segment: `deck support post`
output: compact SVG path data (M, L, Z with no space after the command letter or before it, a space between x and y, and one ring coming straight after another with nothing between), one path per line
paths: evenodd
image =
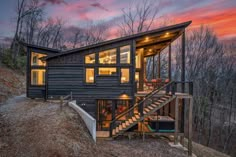
M143 91L144 89L143 85L144 87L144 80L146 77L145 68L146 68L144 64L145 64L144 61L144 54L143 50L139 52L141 53L140 56L141 62L140 73L139 78L140 76L139 81L139 90Z
M144 120L143 118L142 125L142 129L143 141L143 143L145 139L144 126Z
M169 81L171 81L172 80L171 75L171 42L169 46L169 50L168 59L169 57L168 62L168 73Z
M189 119L188 134L188 155L191 156L192 156L192 117L193 103L193 98L191 97L189 101Z
M177 145L178 141L178 114L179 116L178 111L178 102L179 102L177 97L176 96L175 103L175 129L174 140L174 144Z
M160 59L161 56L159 51L158 56L158 78L161 78L161 57Z
M153 59L152 66L153 66L152 69L153 69L152 72L152 79L155 79L155 70L154 72L155 68L155 63L154 65L155 61L154 63L155 59L155 56L153 54L152 61Z
M60 111L62 111L63 103L63 96L60 96Z
M185 85L184 87L185 83L184 85L185 79L185 29L182 35L182 51L181 58L182 62L181 71L181 83L182 81L181 88L181 92L184 93L185 91ZM182 99L182 106L181 121L181 132L184 132L185 116L185 101L186 100Z

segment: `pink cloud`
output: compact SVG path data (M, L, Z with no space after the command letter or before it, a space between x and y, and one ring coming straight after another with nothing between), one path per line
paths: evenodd
M42 6L44 6L48 4L56 5L63 4L68 4L64 1L66 0L44 0L44 2L42 2Z
M94 3L92 4L91 5L91 6L101 9L105 11L110 11L108 9L104 7L99 3Z

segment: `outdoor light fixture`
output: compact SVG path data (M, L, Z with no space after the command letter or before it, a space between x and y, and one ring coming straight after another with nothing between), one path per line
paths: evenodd
M149 41L149 37L146 37L145 40L145 42L148 42Z

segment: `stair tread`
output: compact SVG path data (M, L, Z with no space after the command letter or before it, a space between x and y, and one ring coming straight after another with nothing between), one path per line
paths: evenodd
M126 123L126 126L129 126L130 125L129 121L124 122Z
M133 121L132 119L129 119L129 122L130 124L134 122Z
M116 128L116 133L120 132L119 131L119 127Z
M141 117L139 115L135 115L135 118L138 119Z
M159 105L154 104L152 104L150 105L155 108Z
M137 120L133 115L132 119L133 121L137 121Z
M116 129L113 129L112 134L113 135L117 134L116 133Z
M122 127L125 128L126 128L126 124L124 123L122 123Z
M151 111L147 108L143 109L148 112L149 112Z
M119 126L119 130L123 130L121 123Z
M150 105L147 107L151 110L155 109Z

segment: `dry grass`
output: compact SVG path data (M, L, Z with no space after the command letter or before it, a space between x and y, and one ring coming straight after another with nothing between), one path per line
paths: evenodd
M120 157L133 156L168 157L176 156L182 157L186 156L187 153L177 149L172 148L163 140L151 138L147 139L143 142L140 138L133 139L130 141L126 138L121 138L111 141L104 141L100 140L95 144L89 134L81 118L71 108L67 107L61 112L58 103L43 102L40 100L32 100L21 97L17 97L12 99L5 105L0 106L0 156L3 157L7 156L12 157L30 156L55 157L79 156L80 157L91 157L95 156L102 157Z

